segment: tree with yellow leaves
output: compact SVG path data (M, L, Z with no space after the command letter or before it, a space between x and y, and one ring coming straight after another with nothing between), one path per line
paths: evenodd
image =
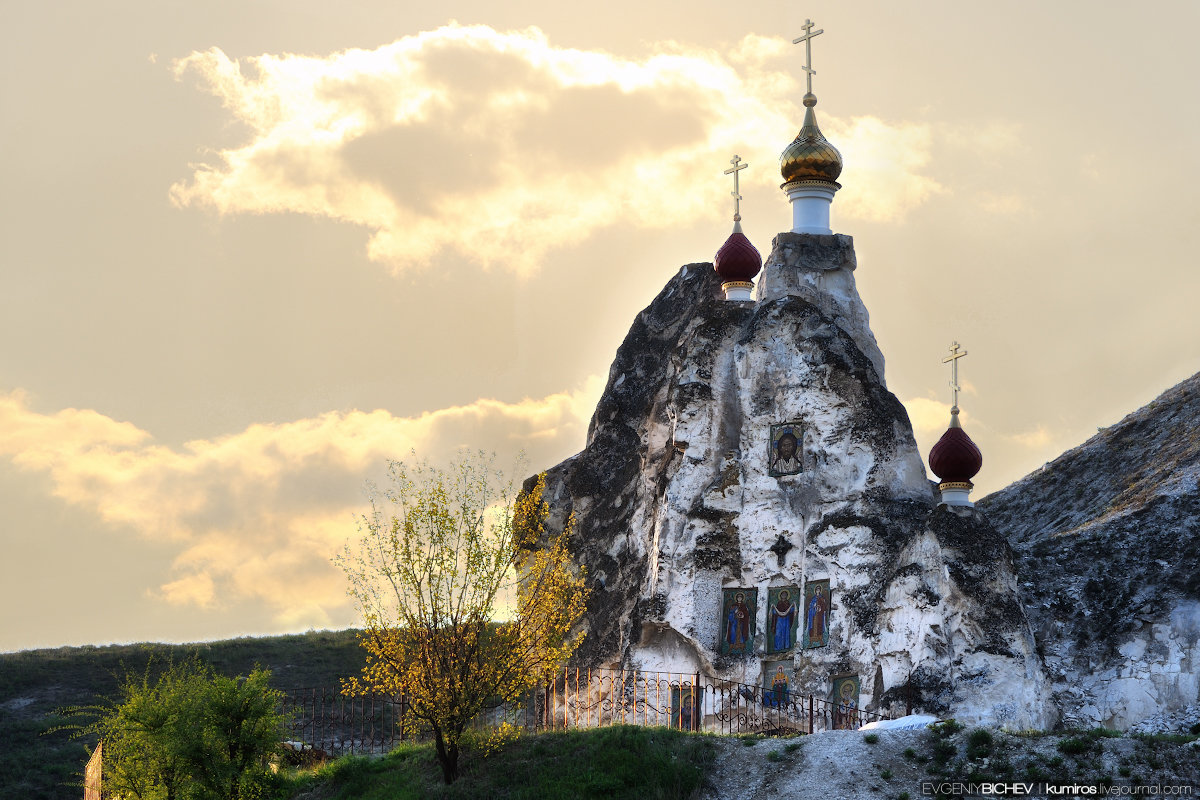
M371 514L361 517L361 546L355 551L348 547L339 560L365 621L360 640L367 654L363 674L344 683L343 691L352 694L379 692L405 694L411 714L431 731L446 784L458 778L461 736L469 723L494 699L513 700L540 683L565 662L579 642L570 632L583 612L586 595L583 572L573 565L567 545L570 523L560 535L546 532L542 475L530 491L518 496L483 455L462 458L448 470L391 461L387 491L371 490Z

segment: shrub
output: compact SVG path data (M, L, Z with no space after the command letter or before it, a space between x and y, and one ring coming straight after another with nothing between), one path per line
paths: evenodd
M869 733L863 736L865 742L869 744L876 744L879 740L879 736L874 733Z
M104 747L103 783L106 796L149 797L200 797L233 800L261 796L273 780L266 766L269 757L277 753L286 730L284 717L278 710L283 696L269 687L270 672L258 667L245 677L230 678L217 674L196 659L177 665L171 665L152 681L149 669L140 679L127 675L118 699L94 706L67 709L69 716L92 719L89 723L69 726L79 735L98 735Z
M953 744L947 741L938 741L935 745L933 751L933 758L936 763L944 765L957 754L957 747Z
M969 759L976 760L987 757L992 752L993 739L992 734L986 729L981 728L973 730L968 737L968 742L967 755Z
M1093 747L1093 741L1087 738L1071 737L1059 741L1057 745L1057 749L1064 754L1075 756L1079 756L1087 753Z
M953 719L949 719L939 723L933 723L928 728L933 731L936 737L942 739L948 739L958 732L964 729L965 726Z

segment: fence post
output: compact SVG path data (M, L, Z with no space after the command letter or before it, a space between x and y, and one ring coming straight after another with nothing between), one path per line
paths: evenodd
M699 726L700 712L700 674L698 670L694 675L694 680L692 698L692 704L693 706L691 731L697 731L701 728Z
M810 734L814 733L814 697L810 694L808 698L809 702L808 714L809 720L809 728L808 733Z

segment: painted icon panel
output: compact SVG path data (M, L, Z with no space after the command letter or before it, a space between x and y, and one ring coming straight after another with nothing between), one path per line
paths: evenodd
M724 590L722 611L720 652L724 654L743 654L753 652L753 642L756 631L757 605L757 588L733 588Z
M767 638L766 649L768 653L789 651L795 644L800 616L797 602L800 596L798 588L793 586L770 588L768 592Z
M791 701L791 697L795 680L795 675L791 659L783 661L764 662L763 679L763 705L772 708L781 708Z
M671 727L685 731L698 730L701 716L703 693L703 687L695 687L688 683L678 686L673 686L671 690Z
M771 425L768 457L769 475L777 477L797 474L802 471L802 448L803 436L800 422L789 422Z
M807 649L828 646L829 637L830 583L828 579L807 581L805 585L804 604L804 614L802 648Z
M860 690L859 675L842 675L833 677L833 694L832 701L834 705L832 717L832 728L837 729L857 729L859 725L859 694Z

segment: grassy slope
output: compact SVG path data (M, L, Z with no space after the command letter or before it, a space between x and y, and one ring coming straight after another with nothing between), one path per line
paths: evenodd
M125 673L143 674L149 662L182 661L194 653L223 675L245 674L258 663L272 670L275 687L336 687L339 679L357 673L364 661L352 630L276 637L243 638L219 642L183 645L142 644L101 647L59 648L0 654L0 798L45 799L83 795L70 785L79 783L88 752L84 741L72 741L64 731L42 736L44 732L67 721L55 714L55 710L66 706L92 704L100 698L114 695Z
M586 800L590 799L671 800L694 797L717 753L715 737L683 733L662 728L619 727L525 735L505 746L502 751L487 758L468 752L463 758L461 778L449 787L444 784L430 744L406 744L382 759L344 758L325 766L312 776L298 777L290 790L295 800L397 800L505 798L509 800Z

